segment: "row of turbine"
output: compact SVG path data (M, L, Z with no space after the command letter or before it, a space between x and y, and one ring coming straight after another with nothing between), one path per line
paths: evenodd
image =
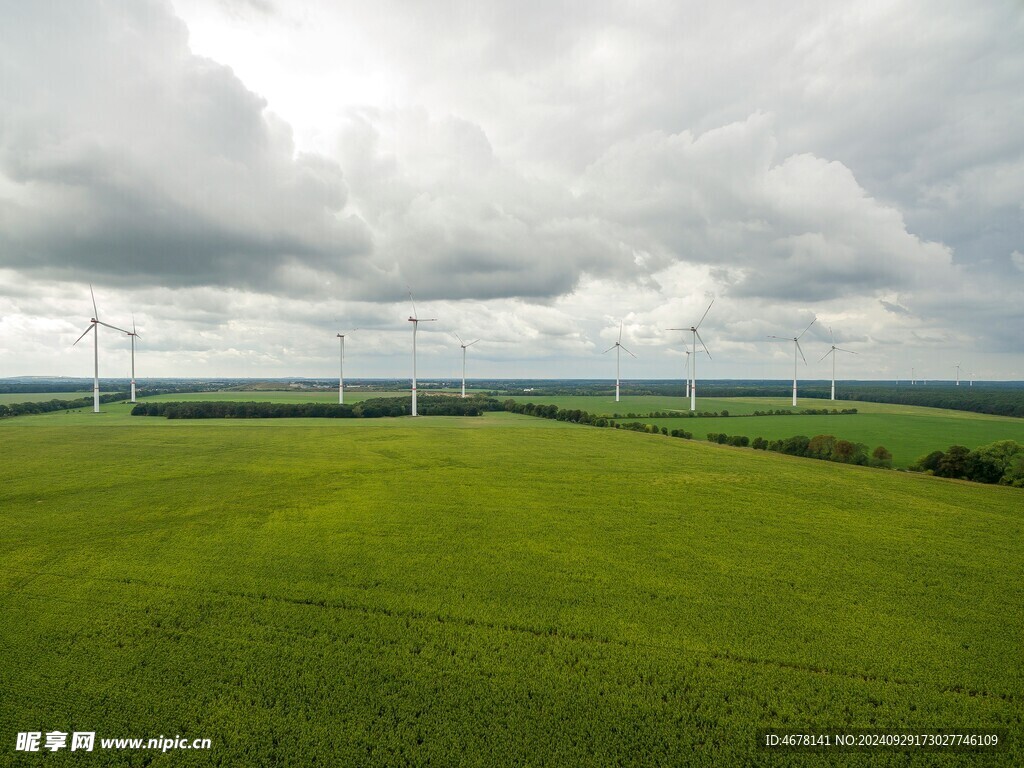
M133 330L129 331L106 323L99 320L93 288L90 283L90 290L94 311L88 327L74 343L73 347L91 331L94 335L94 371L93 394L93 412L98 414L100 397L98 365L98 326L104 326L128 335L131 339L131 402L136 403L136 387L134 362L135 342L136 338L140 338L137 332L133 315Z
M94 360L93 411L99 413L98 326L102 325L125 334L131 338L131 402L136 403L136 388L134 358L136 338L140 338L133 319L131 332L99 320L93 288L90 283L90 291L94 311L89 326L71 346L77 345L90 331L94 334ZM698 341L704 353L711 357L709 350L699 333L699 329L714 303L713 299L696 325L686 327L665 329L692 333L692 352L688 345L685 350L687 361L686 397L690 400L690 411L696 411L696 354ZM437 318L419 318L411 290L409 296L413 312L407 319L413 324L413 354L411 415L417 416L417 386L416 345L419 322L436 322ZM816 321L816 317L795 337L768 336L767 338L794 343L794 370L792 394L792 405L797 406L798 380L798 356L808 363L798 342ZM637 357L621 343L623 325L621 321L617 341L601 354L616 351L616 372L615 401L620 402L620 353L625 350L631 357ZM335 334L339 340L339 403L344 403L344 342L347 335L359 329ZM843 352L853 354L858 353L835 346L831 328L828 328L832 342L830 348L820 360L832 354L831 400L836 400L835 377L835 352ZM458 334L454 334L459 341L462 352L462 377L461 396L466 398L466 349L477 343L479 339L466 343ZM961 363L956 363L956 383L959 387ZM970 382L973 387L973 374Z

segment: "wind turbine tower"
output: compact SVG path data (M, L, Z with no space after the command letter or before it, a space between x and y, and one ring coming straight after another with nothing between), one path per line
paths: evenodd
M690 366L691 364L691 353L687 344L686 347L685 353L686 357L686 369L687 373L686 390L686 398L689 399L691 394L691 378L690 374L691 370Z
M417 416L417 395L416 350L416 343L418 327L418 322L434 322L437 318L419 318L411 290L409 296L413 309L413 313L407 320L413 324L413 366L411 396L411 416Z
M806 359L799 344L799 340L816 321L816 316L811 322L800 334L795 337L789 338L780 337L772 335L768 337L783 341L793 341L794 345L794 371L792 395L792 404L795 408L797 404L797 353L803 359L806 366Z
M622 328L622 323L620 320L620 329L618 339L613 346L604 351L602 355L615 349L616 353L616 378L615 399L616 403L620 401L620 350L624 350L633 357L636 358L636 356L621 344Z
M117 331L128 334L128 331L108 324L98 320L98 312L96 308L95 298L92 286L90 285L90 290L94 311L90 325L81 335L72 346L74 346L85 337L85 335L92 331L94 335L94 372L93 395L94 413L99 413L99 397L98 352L98 326L102 325Z
M466 349L479 341L479 339L466 343L456 333L455 335L460 343L462 351L462 380L461 397L466 398Z
M137 331L133 314L133 328L131 332L126 332L131 338L131 402L136 404L136 387L134 362L135 342L136 338L141 338L137 332Z
M832 344L830 350L823 355L819 362L829 355L832 355L832 370L831 393L831 400L835 402L835 362L836 352L843 352L853 354L858 354L855 352L839 348L834 343L834 336L831 327L829 327L829 331ZM795 403L795 379L794 381L794 405Z
M345 333L339 333L335 335L339 338L340 351L339 349L339 404L344 404L344 373L343 369L345 336L352 333L359 329L353 329Z
M686 328L673 328L668 330L690 331L693 335L692 340L692 348L693 356L689 359L688 372L691 376L688 380L688 394L690 398L690 411L696 411L696 359L697 345L698 339L704 351L711 358L710 353L699 334L698 330L709 312L714 302L714 298L698 323L694 326ZM689 350L686 354L690 355Z

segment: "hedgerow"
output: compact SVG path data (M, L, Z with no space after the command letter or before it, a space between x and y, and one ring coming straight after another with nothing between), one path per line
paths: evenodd
M130 413L134 416L162 416L169 419L264 418L375 418L404 416L411 414L411 398L403 397L369 399L355 404L317 403L288 403L213 401L175 402L149 402L137 404ZM418 399L417 412L422 415L478 416L487 411L501 410L501 404L491 398L476 397L468 398L445 395L431 395Z
M910 470L942 477L968 480L981 483L1024 487L1024 446L1012 440L1001 440L972 450L960 445L951 446L945 451L935 451L918 459Z
M93 404L93 396L87 396L70 400L55 399L47 401L38 401L4 404L0 404L0 418L6 418L24 415L40 414L62 410L68 410L86 407ZM128 399L130 394L124 393L100 394L99 403L107 403L121 401Z

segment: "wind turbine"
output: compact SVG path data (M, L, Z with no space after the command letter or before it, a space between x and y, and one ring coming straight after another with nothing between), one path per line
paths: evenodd
M134 314L132 317L133 323L133 328L131 332L125 332L131 339L131 402L136 403L136 387L134 362L135 342L136 338L141 338L137 332L134 318Z
M956 386L960 386L960 375L961 363L958 362L955 366L956 372Z
M714 303L714 298L697 324L688 328L673 328L668 330L690 331L693 335L693 356L690 365L692 365L692 376L688 382L688 386L690 401L690 411L696 411L696 376L695 372L696 366L697 341L699 340L706 354L711 358L710 353L699 334L698 330L703 321L706 317ZM688 373L690 373L689 366L688 367ZM691 354L688 350L687 355Z
M624 350L633 357L636 358L636 356L621 344L622 328L622 323L620 320L620 329L618 339L613 346L604 351L602 355L615 349L616 353L616 380L615 401L620 402L620 350Z
M410 289L409 296L413 309L413 313L407 320L413 323L413 361L411 412L411 416L417 416L417 390L416 367L416 340L419 322L431 322L436 321L436 318L418 318L415 303Z
M857 354L856 352L839 348L834 343L834 336L831 327L829 327L829 331L832 344L830 350L823 355L819 362L829 355L832 354L832 371L831 394L831 400L835 402L835 354L837 351L846 353Z
M344 333L340 333L336 334L339 339L340 346L339 365L339 404L344 404L344 375L343 371L344 351L344 344L346 335L354 332L360 329L356 328Z
M90 332L94 332L94 372L93 395L94 413L99 413L99 386L98 363L98 326L101 325L128 334L128 331L108 324L98 320L98 313L96 306L94 292L90 283L90 290L94 311L90 326L88 327L72 346L75 346L80 341Z
M799 340L816 321L816 316L807 327L796 337L787 338L770 335L769 338L785 341L794 341L794 372L792 396L792 404L795 408L797 404L797 353L799 352L800 357L804 359L806 365L806 359L799 344Z
M461 397L465 399L466 395L466 349L479 341L479 339L473 341L467 344L461 338L458 334L454 334L461 344L463 362L462 383Z

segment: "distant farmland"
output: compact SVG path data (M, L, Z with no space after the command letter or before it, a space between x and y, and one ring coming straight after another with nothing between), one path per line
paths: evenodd
M459 419L396 419L355 428L335 422L187 423L127 416L127 407L112 403L100 414L25 416L0 423L18 447L18 466L0 489L2 686L0 718L12 730L73 728L114 735L184 734L212 739L216 760L230 765L448 764L454 754L469 764L772 764L752 740L758 728L1003 728L1012 741L984 764L1018 765L1023 761L1020 638L1024 636L1022 492L605 429L587 428L508 414ZM884 764L934 765L935 753L879 756ZM850 753L845 764L862 765L871 755Z

